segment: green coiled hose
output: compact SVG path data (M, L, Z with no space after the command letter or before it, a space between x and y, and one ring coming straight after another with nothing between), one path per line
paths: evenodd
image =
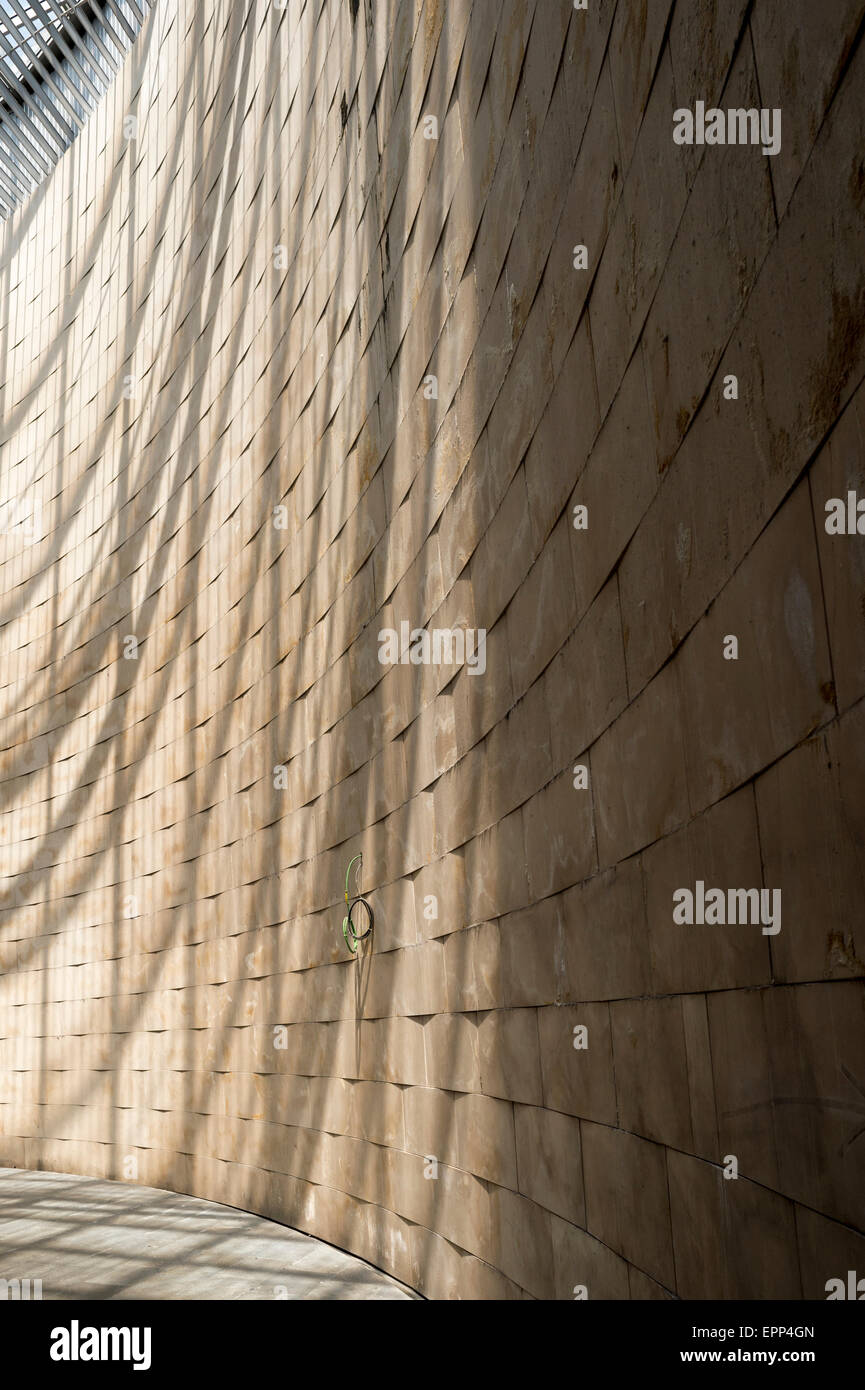
M352 866L357 860L362 862L363 854L357 854L350 860L346 871L345 886L345 902L348 914L343 918L342 927L343 934L347 945L352 954L357 954L358 943L369 935L373 928L374 922L374 915L372 907L364 897L359 894L350 899L349 886L349 878ZM367 916L367 924L365 930L358 931L353 918L354 911L363 910Z

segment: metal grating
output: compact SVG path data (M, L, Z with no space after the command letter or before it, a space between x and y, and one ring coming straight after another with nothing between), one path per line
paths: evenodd
M15 0L0 0L0 219L6 219L49 172L76 137L93 108L102 97L142 25L153 0Z

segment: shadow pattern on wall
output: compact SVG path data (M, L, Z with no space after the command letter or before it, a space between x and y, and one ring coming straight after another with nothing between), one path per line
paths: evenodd
M0 582L0 799L4 853L0 925L0 1157L6 1164L135 1180L255 1210L352 1250L432 1297L822 1297L826 1280L863 1265L863 739L865 558L860 540L825 534L824 501L863 484L862 3L844 0L829 19L804 3L569 4L542 0L307 0L156 4L121 74L78 142L0 234L0 472L5 525ZM783 108L782 153L675 146L672 110L696 102ZM696 883L782 890L783 928L677 926L672 894ZM487 631L486 670L379 662L379 632L401 624ZM340 928L345 865L358 852L377 920L372 942L349 960ZM739 635L739 661L722 659L726 635Z

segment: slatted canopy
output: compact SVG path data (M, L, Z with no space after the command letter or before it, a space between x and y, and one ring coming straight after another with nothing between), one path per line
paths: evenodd
M75 138L94 107L104 93L142 25L153 0L0 0L0 218L6 218L50 171Z

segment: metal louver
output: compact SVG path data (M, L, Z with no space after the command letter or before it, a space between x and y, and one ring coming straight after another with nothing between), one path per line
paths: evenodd
M142 25L153 0L29 0L0 0L0 219L5 219L43 180L76 137L96 103L100 100Z

